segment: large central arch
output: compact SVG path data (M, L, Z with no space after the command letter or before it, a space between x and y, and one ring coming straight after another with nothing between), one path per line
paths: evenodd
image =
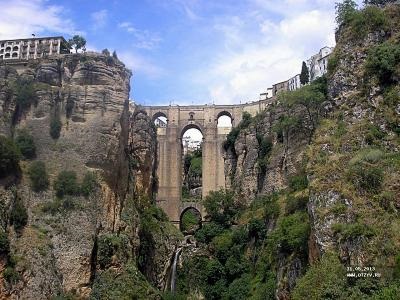
M225 183L224 160L224 153L222 145L229 131L218 128L217 124L219 116L229 116L232 122L232 126L235 126L241 121L243 112L246 111L253 115L255 115L266 108L273 100L269 99L250 103L238 105L214 105L174 106L148 106L144 108L153 121L160 116L167 118L166 126L157 128L158 150L158 166L157 170L158 182L158 190L156 198L158 204L167 214L172 222L179 225L182 210L186 204L181 202L182 178L182 138L185 131L191 128L196 128L200 130L203 135L202 154L202 197L203 199L212 191L226 188ZM196 208L198 209L203 219L205 215L204 209L201 206Z

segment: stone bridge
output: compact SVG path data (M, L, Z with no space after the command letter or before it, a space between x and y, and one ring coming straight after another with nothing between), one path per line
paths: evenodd
M164 106L144 106L143 108L154 122L159 117L164 117L168 120L166 126L157 128L158 150L158 162L157 173L159 182L156 200L158 205L164 210L173 223L179 223L181 214L189 207L181 202L182 188L182 138L187 129L196 128L203 134L202 155L202 198L208 195L210 191L214 191L225 188L225 182L223 149L222 145L226 138L228 131L224 128L217 127L218 118L224 115L229 116L232 121L232 126L236 126L241 121L243 112L247 112L254 115L264 110L272 101L271 97L270 99L238 105L203 105L181 106L176 105ZM204 219L204 210L199 204L193 205L193 208L198 209L201 215Z

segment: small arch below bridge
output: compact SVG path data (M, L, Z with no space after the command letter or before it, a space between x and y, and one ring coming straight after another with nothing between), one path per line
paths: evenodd
M181 204L180 211L180 216L179 227L181 231L185 234L194 234L195 232L196 231L202 227L202 223L201 206L199 203L191 202L186 202Z

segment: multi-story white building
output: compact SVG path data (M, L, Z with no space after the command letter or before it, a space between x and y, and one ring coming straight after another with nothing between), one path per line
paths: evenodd
M299 89L301 86L300 78L300 74L298 74L288 80L288 89L289 91L293 91Z
M311 58L307 60L307 65L309 70L310 76L310 82L314 81L316 79L327 73L327 71L328 59L334 48L332 47L327 47L327 46L320 49L320 51L316 54L311 57Z
M69 49L67 41L61 36L55 37L32 38L26 39L2 40L0 42L0 60L22 60L35 59L50 55L69 53Z

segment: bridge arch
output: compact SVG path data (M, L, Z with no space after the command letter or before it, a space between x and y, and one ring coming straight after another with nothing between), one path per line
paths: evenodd
M196 129L200 131L204 138L204 130L203 126L199 124L196 122L189 122L191 123L187 124L181 128L180 133L180 138L182 139L186 131L188 131L190 129Z
M193 234L194 232L202 227L202 220L201 209L197 203L186 203L186 205L184 204L181 208L181 210L179 220L179 227L182 232Z

